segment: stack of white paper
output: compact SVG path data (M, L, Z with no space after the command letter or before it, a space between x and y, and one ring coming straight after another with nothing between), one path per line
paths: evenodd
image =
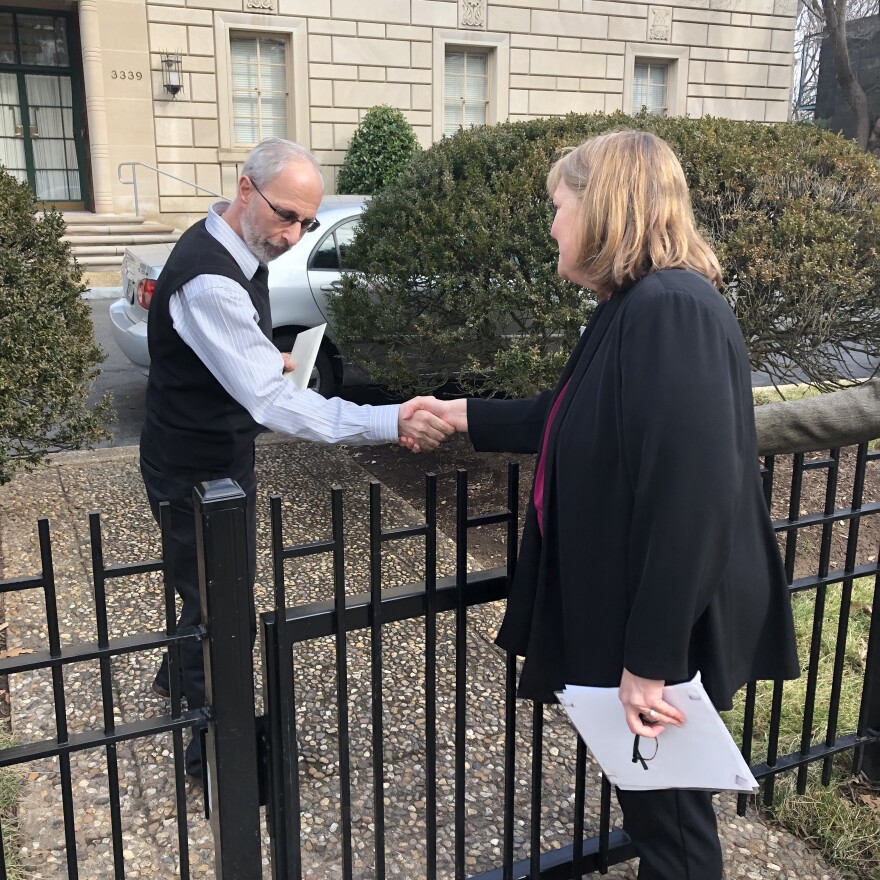
M698 674L692 681L664 688L664 700L682 711L688 719L682 727L667 725L659 738L655 757L644 765L632 761L634 736L627 724L617 688L600 688L567 685L557 698L611 783L625 790L646 790L676 788L757 792L758 784L705 691ZM642 736L639 751L645 758L654 754L654 740Z

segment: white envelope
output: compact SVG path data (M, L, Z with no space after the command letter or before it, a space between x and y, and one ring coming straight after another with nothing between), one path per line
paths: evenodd
M286 379L293 382L299 390L303 390L307 388L317 357L326 326L326 323L298 333L290 355L296 365L294 370L284 374Z

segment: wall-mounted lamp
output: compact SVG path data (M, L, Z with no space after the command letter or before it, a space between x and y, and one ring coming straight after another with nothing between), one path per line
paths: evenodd
M162 74L163 88L174 99L183 88L181 53L160 53L160 59Z

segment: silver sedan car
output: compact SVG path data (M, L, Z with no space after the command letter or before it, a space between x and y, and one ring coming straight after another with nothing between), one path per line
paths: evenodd
M340 274L346 267L346 254L367 200L364 196L326 196L316 216L321 224L318 229L305 235L297 245L269 265L269 282L274 344L282 351L290 351L297 334L301 331L326 322L327 326L309 386L325 396L332 396L342 385L359 384L368 379L345 359L333 340L333 321L328 306L328 296L339 284ZM173 245L145 245L126 249L122 270L123 296L109 307L113 334L119 347L137 369L145 375L149 372L150 359L147 342L147 320L149 304L155 283Z

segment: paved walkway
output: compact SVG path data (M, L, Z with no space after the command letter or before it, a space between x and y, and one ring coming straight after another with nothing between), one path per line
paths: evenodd
M106 564L157 558L158 534L144 499L134 447L57 456L49 466L0 488L0 578L38 573L36 518L50 516L63 643L95 640L88 513L101 510ZM413 622L389 626L384 633L387 875L411 880L423 876L425 807L422 667L423 629ZM367 475L343 451L291 441L274 441L258 447L258 474L263 499L272 491L282 495L285 544L314 540L329 535L329 485L343 485L346 515L346 575L349 592L363 591L367 582ZM468 613L469 684L467 754L467 867L472 874L497 866L501 837L503 659L492 643L502 609L494 607ZM333 640L325 639L296 650L301 757L305 876L317 880L340 877L339 803ZM170 736L121 743L118 753L126 878L171 878L179 875ZM718 811L729 877L838 880L844 876L829 867L809 845L765 823L754 814L736 818L733 798L721 797ZM354 633L349 637L354 873L359 880L373 877L369 639ZM67 878L58 765L53 761L24 768L20 856L31 878ZM98 750L75 753L72 764L79 876L91 880L114 877L105 753ZM439 620L438 850L442 877L452 877L453 787L452 702L454 639L451 619ZM570 843L574 736L557 709L545 711L544 848ZM155 574L110 581L109 614L111 637L162 629L161 583ZM157 657L144 652L113 660L114 714L124 721L164 714L165 704L148 691ZM54 736L51 679L44 673L18 674L10 684L15 737L23 743ZM102 711L97 663L82 663L64 671L70 731L101 728ZM8 648L23 653L45 646L44 608L38 593L7 595ZM530 708L523 705L518 717L517 806L517 858L528 857L528 829ZM313 557L288 565L288 594L291 604L330 597L331 562ZM190 871L194 878L214 876L212 840L197 792L187 793ZM423 545L413 540L385 547L383 580L387 586L421 579ZM257 608L270 607L267 504L261 501ZM421 522L421 516L387 489L383 491L384 527ZM437 549L441 574L452 572L454 547L443 537ZM597 785L589 785L588 824L597 825ZM609 876L634 880L636 863L614 867ZM597 767L589 767L589 779L598 779Z

